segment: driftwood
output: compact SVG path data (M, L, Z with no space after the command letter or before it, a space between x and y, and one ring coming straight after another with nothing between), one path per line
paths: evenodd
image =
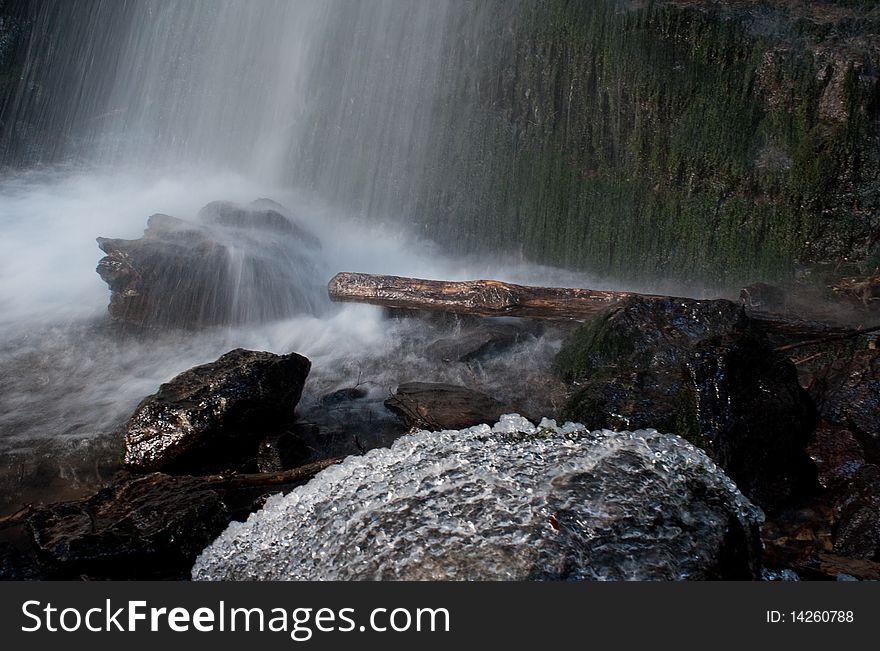
M232 489L267 486L282 485L312 478L321 471L342 461L342 458L332 458L311 463L288 470L265 473L237 473L197 476L196 478L205 482L211 489Z
M438 311L485 316L506 316L566 320L584 320L634 294L629 292L623 292L568 288L525 286L490 280L458 281L438 281L394 276L344 272L338 274L329 282L328 291L332 300L367 303L392 308ZM665 298L651 295L639 295L650 298Z

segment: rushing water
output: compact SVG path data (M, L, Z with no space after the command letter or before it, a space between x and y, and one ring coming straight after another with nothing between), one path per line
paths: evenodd
M61 0L39 3L22 80L5 117L2 154L7 173L0 183L0 477L8 500L23 499L22 476L82 478L85 467L91 483L113 468L118 457L118 428L140 399L177 373L237 347L306 354L314 363L302 404L314 404L324 393L361 383L379 401L400 382L415 380L465 383L537 413L554 408L535 386L547 382L546 367L559 342L558 334L534 338L488 363L436 365L420 354L441 333L435 325L416 320L388 320L377 307L329 305L322 286L334 273L345 270L452 279L488 277L516 282L590 286L590 278L529 264L503 251L477 259L452 259L418 236L416 214L392 214L407 202L385 200L409 196L433 158L428 133L440 107L454 105L454 98L439 96L439 76L460 63L440 60L448 43L463 36L450 27L474 8L448 0L425 2L318 0ZM139 332L109 324L106 313L109 292L94 270L100 256L95 237L138 238L154 212L194 221L201 207L218 199L247 204L264 196L282 203L322 242L311 299L328 309L255 323L215 327L199 332ZM240 294L260 291L254 283L236 288Z

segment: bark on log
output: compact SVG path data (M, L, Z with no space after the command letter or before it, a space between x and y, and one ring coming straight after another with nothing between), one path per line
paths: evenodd
M439 281L393 276L343 272L338 274L329 282L328 291L332 300L368 303L393 308L438 311L485 316L506 316L566 320L585 320L635 293L569 288L526 286L491 280L457 281ZM648 298L666 298L652 295L639 295Z
M333 458L315 462L288 470L268 473L239 473L202 476L195 477L205 482L211 489L231 489L266 486L281 485L312 478L321 471L342 461L342 458Z

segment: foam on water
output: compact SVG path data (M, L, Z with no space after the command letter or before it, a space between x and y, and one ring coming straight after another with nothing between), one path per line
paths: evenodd
M420 432L398 439L390 449L376 449L332 467L287 495L276 495L244 523L233 523L196 561L191 575L198 580L397 580L596 579L600 580L687 579L711 577L733 517L748 533L760 524L763 515L703 453L678 437L651 430L633 432L587 431L580 425L543 420L537 427L518 415L508 415L493 427L482 425L459 431Z

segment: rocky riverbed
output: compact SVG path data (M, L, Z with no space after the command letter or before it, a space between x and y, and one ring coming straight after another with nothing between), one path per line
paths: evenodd
M816 284L791 290L757 285L745 289L739 301L630 297L583 324L388 311L378 322L396 339L391 347L355 354L355 366L327 366L292 349L281 353L235 348L165 379L115 424L112 435L82 444L69 462L79 475L58 476L34 450L19 467L3 470L9 503L2 521L0 577L23 579L189 578L225 578L668 579L729 578L871 579L880 577L878 353L872 333L857 330L877 317L871 297L830 291L818 301ZM267 318L264 308L230 309L229 275L209 271L260 253L250 240L239 250L225 232L254 220L316 249L322 244L272 202L246 206L212 203L192 222L152 217L142 240L98 240L107 255L97 269L113 291L107 323L90 326L101 343L139 341L139 352L252 319L255 328ZM176 311L160 311L161 297L174 283L166 276L154 287L151 277L180 274L168 259L193 261ZM280 304L286 311L311 310L320 303L295 300ZM304 259L291 260L290 279ZM112 402L114 386L107 384L104 399ZM52 473L54 484L36 489Z

